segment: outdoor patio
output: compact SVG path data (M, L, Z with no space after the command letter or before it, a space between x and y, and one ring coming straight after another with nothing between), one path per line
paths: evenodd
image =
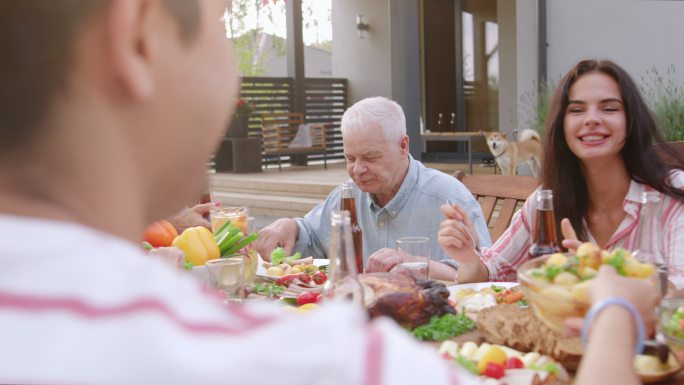
M211 188L213 199L227 205L249 206L253 215L256 219L256 227L262 227L281 217L289 217L302 216L317 204L323 201L329 192L348 178L345 168L345 163L340 161L328 162L328 168L324 169L323 164L313 163L306 166L295 166L283 167L282 171L278 171L277 167L272 166L258 173L214 173L211 178ZM451 175L456 170L468 171L468 163L424 163L428 167L434 168ZM494 167L484 167L478 162L473 163L473 174L479 175L486 174L494 174Z

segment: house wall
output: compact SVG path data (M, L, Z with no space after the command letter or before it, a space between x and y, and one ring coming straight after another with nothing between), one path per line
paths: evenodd
M607 58L613 60L623 67L638 81L647 71L656 66L660 73L664 73L667 66L674 64L677 70L674 77L680 85L684 85L684 51L681 40L684 35L684 1L626 0L548 0L547 24L548 32L548 73L550 79L556 80L578 61L585 58Z
M538 36L536 0L497 0L497 16L499 23L499 46L500 68L499 99L499 130L510 134L514 131L527 128L525 122L530 118L531 112L523 108L524 100L536 91L538 60L537 50Z
M347 78L349 82L349 104L371 96L391 96L391 49L389 17L389 0L332 0L333 41L332 46L332 77ZM357 39L356 18L357 14L362 14L367 18L370 28L365 39Z
M499 118L498 131L511 133L517 127L517 62L516 58L517 54L517 45L516 30L517 26L516 13L516 2L508 0L497 0L497 17L499 29Z

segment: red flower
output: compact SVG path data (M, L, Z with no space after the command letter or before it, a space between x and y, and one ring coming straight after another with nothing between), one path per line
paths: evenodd
M240 116L245 115L249 117L251 114L254 108L254 106L252 102L248 101L243 98L240 98L237 100L235 112L236 116Z

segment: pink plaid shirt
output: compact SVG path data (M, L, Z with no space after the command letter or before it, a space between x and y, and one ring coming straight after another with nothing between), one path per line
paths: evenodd
M534 208L529 197L521 210L515 214L509 227L491 248L482 248L482 260L489 270L489 281L514 281L518 278L516 272L519 266L528 260L528 250L531 245L530 224L534 216ZM661 248L664 252L663 260L654 262L664 263L668 268L670 281L679 289L684 288L684 201L662 194L661 199L661 207L657 215L662 224L661 241ZM633 250L636 245L642 193L653 189L649 186L632 181L628 192L623 202L623 208L626 215L604 248L609 250L618 247ZM670 176L672 185L679 188L684 187L684 171L675 171ZM592 234L588 231L589 241L596 242Z

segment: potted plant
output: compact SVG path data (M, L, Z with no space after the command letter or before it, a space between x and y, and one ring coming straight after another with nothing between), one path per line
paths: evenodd
M248 128L249 118L254 108L253 103L243 98L239 98L236 104L236 107L233 119L229 127L227 134L227 138L246 138L248 135Z

